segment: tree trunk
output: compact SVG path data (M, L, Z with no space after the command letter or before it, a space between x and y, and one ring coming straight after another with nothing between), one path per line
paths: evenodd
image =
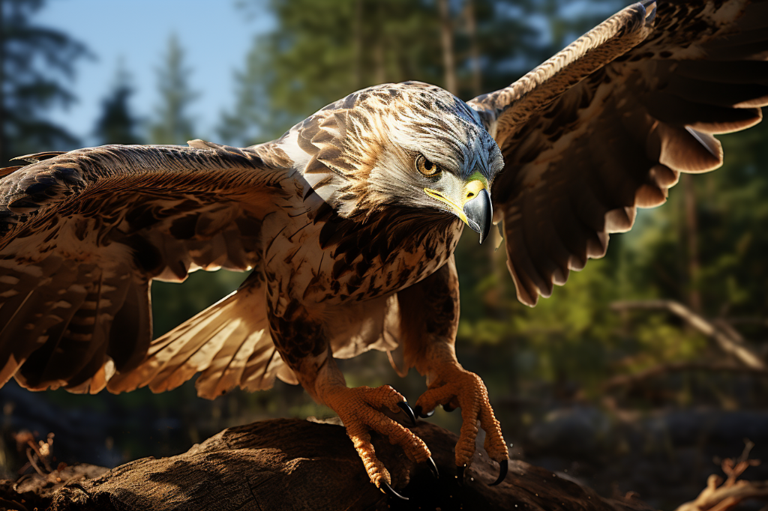
M372 435L377 454L390 470L395 489L411 499L407 502L389 497L370 484L361 462L343 428L337 425L293 419L276 419L225 430L181 455L161 459L145 458L125 464L101 475L92 471L74 478L54 492L50 501L34 500L37 493L50 491L51 483L41 484L38 492L28 483L22 496L9 484L0 484L0 509L27 509L21 501L42 509L49 501L51 511L76 510L147 510L204 509L208 510L271 509L315 510L320 509L383 510L411 509L520 510L648 510L647 506L635 499L604 499L593 491L545 470L520 461L511 461L505 482L498 486L489 486L498 473L498 465L477 452L466 472L464 485L458 484L454 462L455 434L421 420L412 431L428 443L440 472L439 480L432 477L426 464L415 464L406 457L398 446L393 446L385 439ZM47 477L55 482L58 475L52 474Z
M480 61L480 54L477 36L477 27L474 3L474 0L467 0L465 8L465 14L467 31L470 44L471 68L472 72L471 77L472 96L476 96L482 95L482 79Z
M438 5L441 23L441 39L444 67L444 73L445 89L455 95L458 93L456 79L453 46L453 32L448 0L438 0Z

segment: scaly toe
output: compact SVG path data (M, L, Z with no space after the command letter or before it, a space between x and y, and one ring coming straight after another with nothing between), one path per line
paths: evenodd
M432 409L440 404L448 412L461 407L462 421L461 431L455 450L457 474L461 482L466 467L476 450L476 438L481 428L486 432L485 448L490 458L500 463L499 479L493 484L500 484L506 476L508 469L508 449L504 441L500 425L495 416L489 401L487 389L480 377L456 365L444 369L417 401L416 412L420 414L422 409Z
M402 396L389 386L374 388L363 387L338 390L325 402L339 414L373 484L384 490L386 483L391 488L392 481L391 476L384 464L378 459L371 441L371 432L375 432L388 439L391 444L399 445L409 459L417 463L425 462L431 457L431 453L425 443L408 429L386 415L381 408L387 408L398 413L403 412L415 423L415 415Z

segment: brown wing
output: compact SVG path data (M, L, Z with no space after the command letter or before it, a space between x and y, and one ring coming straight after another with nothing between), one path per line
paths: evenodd
M501 147L506 167L493 184L493 200L498 219L503 219L509 267L521 302L535 306L539 295L550 296L554 284L564 285L570 270L582 270L588 258L602 257L606 252L609 233L627 231L632 227L637 207L652 207L664 203L668 188L676 183L680 172L704 172L722 165L722 148L712 134L736 131L756 124L762 118L760 107L768 104L768 2L733 0L722 2L660 2L650 35L628 52L615 40L641 33L637 19L652 19L652 1L632 6L582 38L552 60L563 65L545 65L507 88L469 102L478 111ZM601 54L602 40L618 51L603 52L604 62L590 57Z
M108 146L60 154L50 153L25 157L32 163L0 178L0 361L5 364L0 373L0 386L14 375L23 386L34 389L62 386L77 392L98 392L116 371L127 373L143 361L151 341L150 280L183 281L191 270L224 268L244 271L259 265L261 221L272 205L272 194L280 193L278 167L255 150L243 150L195 141L192 147L160 146ZM208 350L208 365L217 354Z
M264 286L259 272L255 270L238 290L151 343L145 359L136 367L114 375L107 383L108 391L117 393L147 386L155 393L174 389L201 372L195 383L198 395L212 400L237 386L250 391L271 388L276 377L288 383L298 383L293 371L284 363L272 340L269 329Z

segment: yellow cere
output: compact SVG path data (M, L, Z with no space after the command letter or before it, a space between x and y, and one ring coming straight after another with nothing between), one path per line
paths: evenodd
M469 181L465 186L464 191L463 204L476 197L480 192L482 190L486 188L486 183L478 179Z
M468 221L466 216L463 211L463 205L478 195L480 191L488 187L487 179L478 171L469 176L464 187L461 206L457 204L436 190L424 188L425 193L429 196L438 200L450 206L464 223L468 225Z

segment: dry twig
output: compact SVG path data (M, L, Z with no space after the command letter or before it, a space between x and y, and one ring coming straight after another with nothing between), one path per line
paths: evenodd
M19 452L24 451L28 460L28 464L23 466L19 471L24 472L29 465L40 475L42 476L53 471L48 461L52 456L52 449L54 434L50 432L47 436L46 440L37 442L34 434L27 430L23 430L13 436L17 443L17 448ZM42 462L46 471L42 471L37 464L38 460Z
M727 476L725 482L720 476L713 474L708 479L707 486L695 500L682 505L675 511L724 511L732 508L742 501L748 499L768 499L768 481L756 481L736 480L750 466L760 465L760 460L750 460L748 456L754 444L748 440L742 455L737 460L729 459L723 460L721 464L722 470Z
M725 353L733 355L743 364L747 367L756 370L764 371L768 370L765 362L751 349L744 342L740 335L732 336L732 328L723 328L697 314L681 303L671 300L643 300L641 301L624 301L611 304L612 310L641 309L657 309L666 310L675 314L684 320L693 327L706 335L710 336Z

